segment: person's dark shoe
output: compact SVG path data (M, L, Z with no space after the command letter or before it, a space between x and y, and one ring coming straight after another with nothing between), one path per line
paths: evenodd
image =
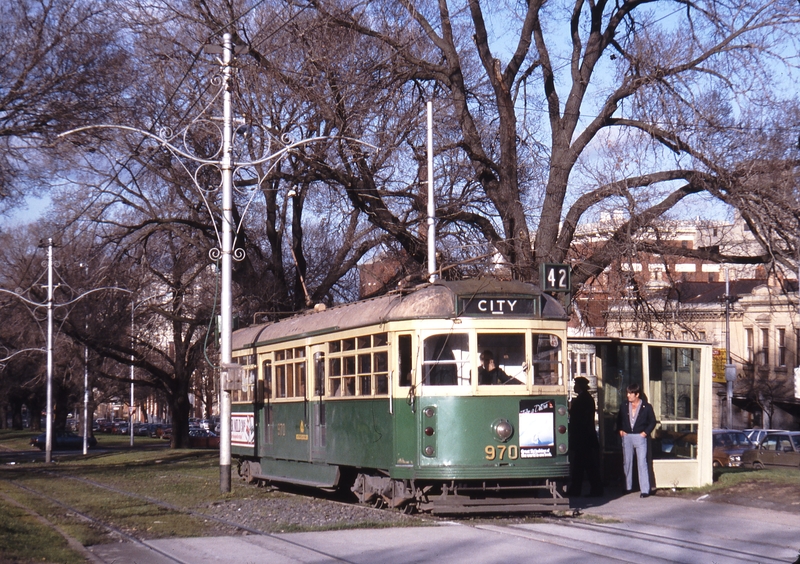
M648 493L641 493L640 496L640 498L646 498L650 496L650 494Z

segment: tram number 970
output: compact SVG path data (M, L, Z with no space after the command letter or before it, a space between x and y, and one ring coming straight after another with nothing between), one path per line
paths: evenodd
M495 446L491 445L487 445L484 450L485 452L485 459L490 460L502 460L506 459L515 460L519 457L519 451L517 445L501 445Z

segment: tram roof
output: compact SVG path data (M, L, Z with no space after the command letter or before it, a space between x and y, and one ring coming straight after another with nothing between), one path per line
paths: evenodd
M542 292L537 285L516 281L501 281L490 277L457 281L437 281L408 290L395 292L381 296L319 310L310 310L283 320L252 326L233 332L232 349L237 350L265 343L287 340L307 335L322 334L400 320L435 318L453 318L461 316L456 310L458 298L462 300L485 296L506 297L541 297L540 319L566 320L567 316L563 306L554 298Z

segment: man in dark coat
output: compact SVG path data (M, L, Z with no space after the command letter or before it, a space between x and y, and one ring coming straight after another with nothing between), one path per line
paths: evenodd
M603 490L599 466L599 444L595 427L595 419L596 407L595 402L589 390L589 381L583 377L576 377L574 381L574 390L577 395L570 403L569 435L571 484L568 489L568 496L581 496L584 474L588 478L590 489L589 496L593 497L602 496Z
M654 430L657 423L653 407L641 395L641 390L639 384L632 384L627 387L627 402L623 403L618 415L617 425L622 441L624 470L626 482L626 491L630 492L632 488L633 457L635 453L637 459L638 473L641 497L645 498L650 495L649 467L647 458L648 440L650 433Z

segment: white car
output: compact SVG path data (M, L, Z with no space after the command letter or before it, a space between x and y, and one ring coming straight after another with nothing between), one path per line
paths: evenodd
M761 442L765 436L769 433L779 431L774 429L745 429L744 432L753 445L757 447Z

